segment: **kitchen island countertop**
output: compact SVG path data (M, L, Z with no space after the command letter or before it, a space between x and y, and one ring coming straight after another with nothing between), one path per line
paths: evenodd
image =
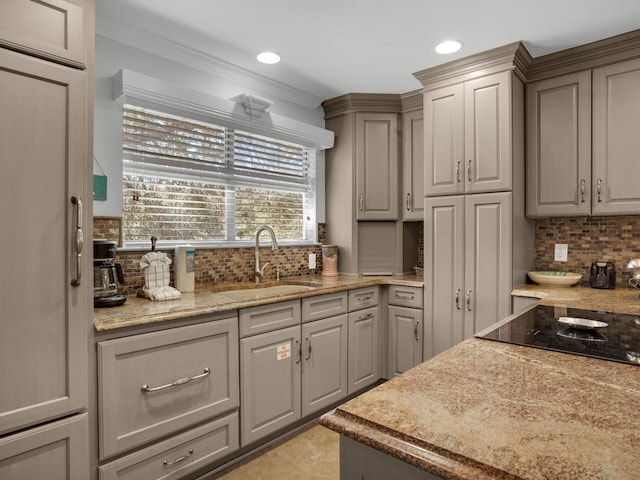
M490 479L564 480L587 479L614 480L636 479L640 467L640 367L475 338L471 338L407 372L342 405L321 420L322 424L354 440L445 479ZM628 289L595 292L588 287L554 288L527 285L514 290L514 295L544 297L541 303L616 311L617 304L626 313L640 313L639 292ZM596 303L599 295L610 300L606 305Z

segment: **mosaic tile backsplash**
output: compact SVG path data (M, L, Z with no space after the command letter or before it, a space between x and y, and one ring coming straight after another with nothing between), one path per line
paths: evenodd
M627 287L631 272L625 268L631 258L640 258L640 216L601 216L599 217L577 217L537 219L535 223L536 270L551 270L581 273L583 277L581 282L584 286L589 284L591 263L595 261L615 261L616 271L616 287ZM554 262L554 247L555 243L568 244L568 262Z

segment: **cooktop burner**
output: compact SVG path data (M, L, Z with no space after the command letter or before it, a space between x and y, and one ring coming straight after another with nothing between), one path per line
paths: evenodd
M568 353L593 357L606 360L636 365L640 365L640 316L560 307L542 306L540 305L519 315L507 323L480 337L486 339Z

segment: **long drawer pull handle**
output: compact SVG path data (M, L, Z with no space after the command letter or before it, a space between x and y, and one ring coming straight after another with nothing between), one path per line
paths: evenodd
M199 379L205 378L211 374L211 370L207 367L205 367L203 373L190 377L185 377L174 381L174 382L163 385L152 387L146 384L141 387L141 392L146 393L157 392L163 390L173 387L183 385Z
M73 241L73 245L75 250L76 266L76 277L71 280L71 286L76 287L80 286L82 278L82 253L84 241L82 218L83 220L82 205L82 201L80 196L71 196L71 203L75 206L76 214L76 223Z
M415 336L415 340L418 341L420 340L418 332L419 326L419 321L416 321L415 323L414 332Z
M457 309L459 310L461 309L460 304L460 296L461 290L459 289L457 289L455 295L455 304Z
M401 299L403 299L414 300L415 298L414 294L412 293L396 292L396 298Z
M467 292L466 297L466 302L467 310L470 311L471 311L471 297L472 291L470 288Z
M162 463L166 466L170 466L176 464L185 460L193 455L193 449L190 449L188 453L172 461L166 461L166 460Z
M306 340L308 344L308 354L305 358L307 361L311 359L312 351L312 347L310 338L307 337Z

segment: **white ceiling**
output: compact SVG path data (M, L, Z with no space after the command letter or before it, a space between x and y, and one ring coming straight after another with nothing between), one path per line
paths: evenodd
M424 0L97 0L97 21L99 25L106 20L159 35L208 57L321 99L326 99L350 92L401 93L421 88L412 73L521 39L534 57L640 28L640 0L445 0L441 2ZM442 40L454 38L463 42L463 49L454 55L444 56L434 53L434 46ZM282 56L282 63L275 65L261 65L255 59L256 54L264 50L274 50Z

